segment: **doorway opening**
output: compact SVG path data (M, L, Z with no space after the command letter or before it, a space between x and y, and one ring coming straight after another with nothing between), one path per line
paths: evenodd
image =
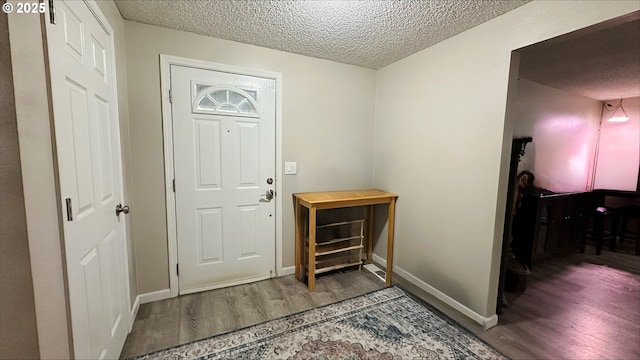
M533 321L535 326L550 326L537 321L553 316L553 329L566 329L567 336L577 330L590 334L593 329L580 320L597 313L610 315L611 333L625 333L619 323L638 301L633 296L640 287L640 260L636 245L638 241L638 217L633 211L626 218L620 207L637 209L640 204L638 173L640 166L640 23L640 11L517 50L512 53L512 70L506 119L513 131L512 158L512 171L509 178L509 190L517 187L516 176L524 170L535 174L534 186L517 197L510 191L506 209L500 282L498 296L498 311L501 321L518 322L526 318ZM609 122L611 105L617 104L622 99L630 120L623 123ZM525 243L527 250L524 256L513 252L515 242ZM602 228L598 226L598 208L609 211ZM634 291L613 291L611 287L621 286ZM623 220L627 221L625 235L620 235ZM612 302L620 312L610 310ZM607 340L594 335L596 342Z

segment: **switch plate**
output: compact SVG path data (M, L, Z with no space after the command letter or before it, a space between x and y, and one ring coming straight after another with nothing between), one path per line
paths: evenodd
M297 172L297 162L285 162L285 175L295 175Z

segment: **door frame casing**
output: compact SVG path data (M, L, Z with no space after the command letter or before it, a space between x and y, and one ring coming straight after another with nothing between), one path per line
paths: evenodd
M219 63L182 57L160 54L161 82L161 100L163 129L165 172L165 194L167 213L168 261L169 271L170 297L177 297L179 293L178 275L176 270L178 262L178 245L176 219L177 220L175 196L173 189L174 170L172 105L169 96L169 92L171 84L170 67L174 65L214 71L231 73L248 76L258 77L275 80L276 91L275 108L275 143L276 195L275 254L276 276L284 275L283 269L282 250L282 170L282 74L277 72L254 69Z

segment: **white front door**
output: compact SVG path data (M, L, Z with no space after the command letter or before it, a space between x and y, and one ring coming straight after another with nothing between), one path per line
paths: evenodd
M74 351L75 358L82 359L118 358L128 332L130 319L126 251L122 214L118 217L115 212L116 205L122 202L122 185L118 119L115 98L111 33L97 19L87 3L80 1L55 1L56 24L47 23L47 36L51 75L55 134L58 160L65 249ZM93 11L98 7L92 4Z
M229 73L171 65L172 112L179 276L179 286L181 294L254 281L271 277L275 272L275 144L275 80Z

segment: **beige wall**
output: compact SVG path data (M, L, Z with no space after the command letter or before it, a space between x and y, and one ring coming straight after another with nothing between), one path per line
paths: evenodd
M12 75L7 16L3 11L0 15L0 186L0 333L0 359L34 359L39 357L38 339L33 291L33 283L31 273L22 182Z
M123 202L128 205L133 209L135 208L131 194L131 153L129 127L129 108L127 88L126 67L125 36L125 22L115 4L112 0L99 0L97 3L110 24L114 32L118 100L122 158L123 173L124 197ZM135 211L131 211L126 218L126 231L128 246L128 263L129 271L130 301L132 305L138 293L138 288L135 257L135 250L133 232L133 228Z
M292 266L294 262L293 208L291 196L294 192L363 188L372 187L372 157L373 119L375 92L375 72L371 70L264 48L126 21L127 75L130 111L133 199L135 206L134 231L139 290L143 293L169 288L163 146L160 84L159 53L283 73L283 127L282 131L283 161L298 161L298 174L284 176L281 168L277 176L283 185L283 216L283 266Z
M511 54L512 50L637 10L640 6L637 1L538 1L532 2L377 71L377 86L374 152L374 186L400 194L397 213L395 265L409 272L482 316L492 316L495 310L511 138L511 118L505 122L505 114ZM376 254L384 255L383 241L377 241Z
M65 359L71 356L71 340L65 277L63 267L63 256L57 187L57 178L54 167L54 154L52 142L52 125L50 119L46 67L44 59L43 31L41 19L38 14L17 14L15 12L9 15L9 29L17 122L29 249L31 265L40 357L45 358Z

